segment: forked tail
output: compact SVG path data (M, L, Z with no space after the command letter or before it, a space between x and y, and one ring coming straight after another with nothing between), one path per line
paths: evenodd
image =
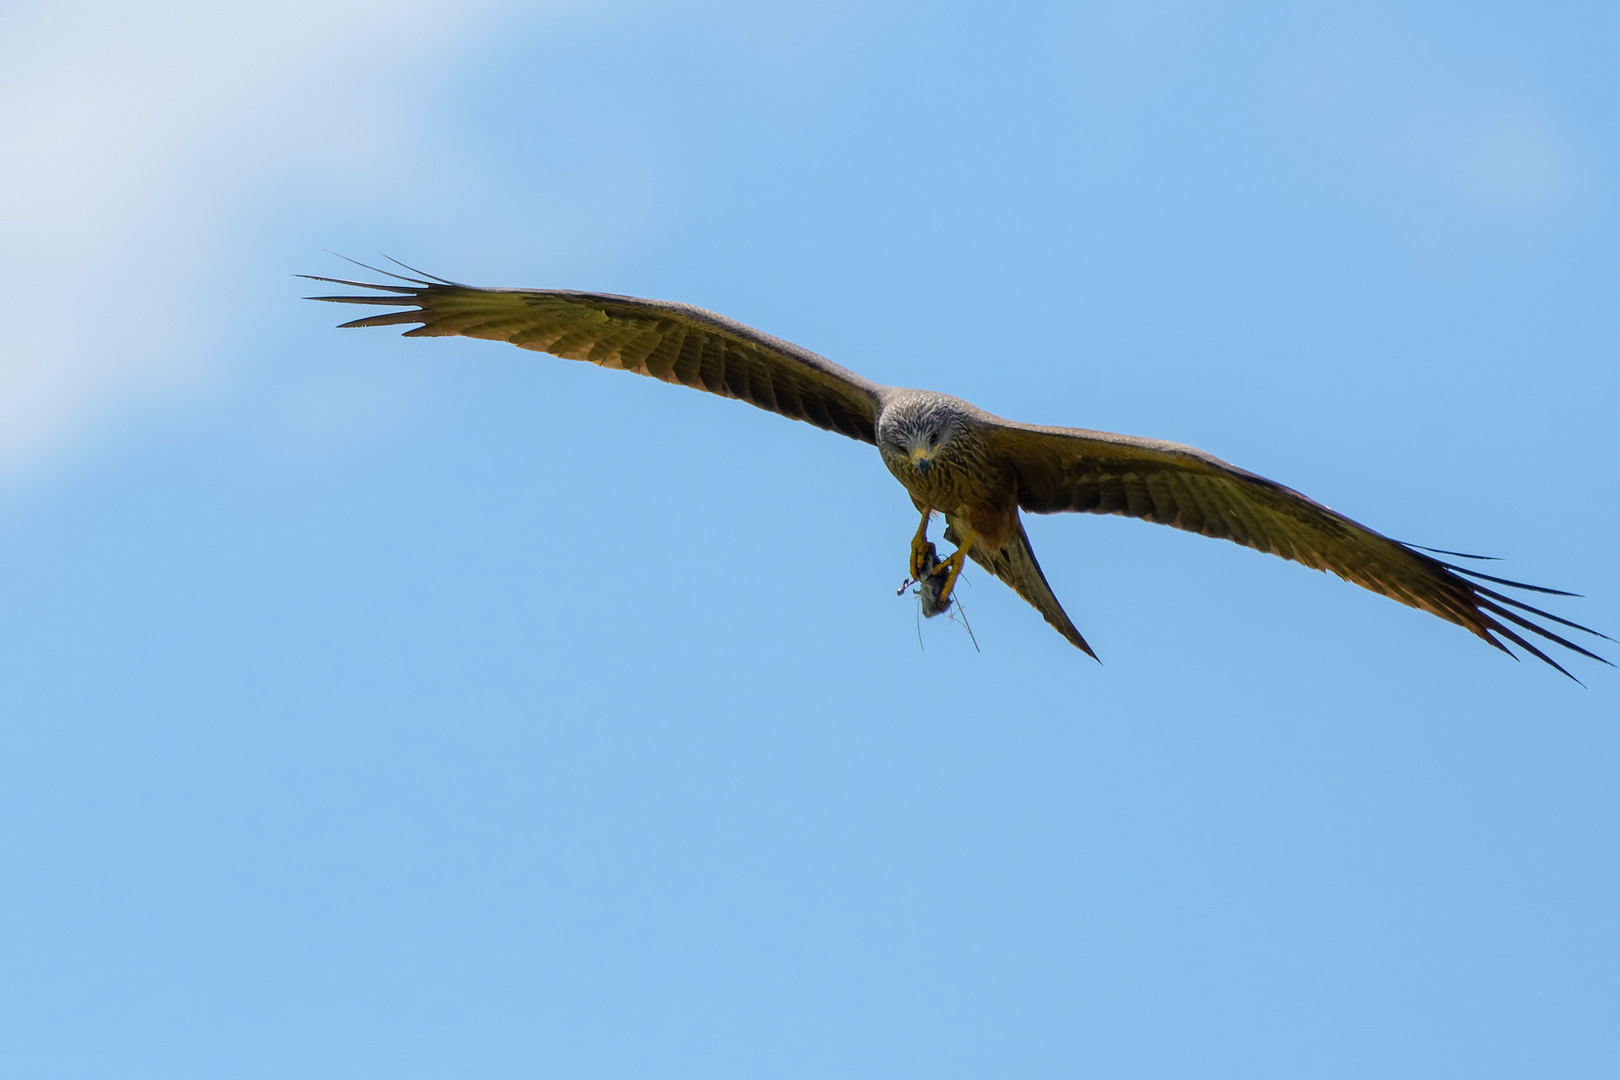
M1000 550L988 550L981 542L975 544L969 553L970 558L1013 589L1042 615L1046 621L1076 647L1095 659L1096 655L1067 615L1047 582L1030 545L1021 520L1015 518L1016 532ZM947 514L946 541L957 545L960 532L954 519Z

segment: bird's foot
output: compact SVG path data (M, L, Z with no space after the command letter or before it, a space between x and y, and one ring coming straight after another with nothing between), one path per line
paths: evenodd
M925 525L912 540L909 563L909 574L913 580L920 582L931 573L940 562L935 545L927 540L925 532L926 520Z
M938 557L936 547L931 543L924 541L913 545L910 574L897 591L897 595L904 595L908 588L914 585L918 587L914 595L919 596L923 613L928 618L945 613L951 606L949 592L944 588L947 580L942 571L946 569L949 560L942 562Z
M961 548L943 561L934 560L926 575L919 579L920 592L925 616L930 617L946 612L950 607L952 594L966 557L966 548Z
M968 551L976 540L976 534L970 529L954 553L945 560L940 560L935 547L926 537L929 515L925 514L917 533L912 540L910 556L910 579L916 582L924 616L930 618L947 612L952 604L952 593L961 571Z

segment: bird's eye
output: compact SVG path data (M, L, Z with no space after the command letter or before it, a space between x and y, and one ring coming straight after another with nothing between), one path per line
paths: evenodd
M930 434L929 441L931 447L937 447L940 441L940 432L937 429Z

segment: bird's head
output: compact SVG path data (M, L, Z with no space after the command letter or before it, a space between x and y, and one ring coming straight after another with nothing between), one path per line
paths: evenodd
M957 413L938 400L943 395L935 395L885 411L879 425L879 439L882 452L895 471L903 469L926 477L938 464L951 458L953 445L964 429L964 422Z

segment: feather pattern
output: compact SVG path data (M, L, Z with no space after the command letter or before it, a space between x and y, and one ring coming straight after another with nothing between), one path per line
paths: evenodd
M1524 633L1606 664L1606 660L1529 617L1609 640L1602 634L1494 590L1479 582L1553 595L1573 595L1486 574L1435 558L1483 559L1487 557L1402 543L1372 530L1291 489L1188 446L1096 431L1029 425L1002 419L948 395L876 384L816 354L709 311L687 305L593 292L476 288L412 270L413 278L379 270L398 284L374 284L324 277L309 279L372 291L368 294L311 297L322 301L402 308L346 322L345 327L414 325L405 336L470 335L704 390L877 445L885 462L923 512L946 513L948 541L974 532L968 556L1015 590L1074 646L1095 657L1051 590L1030 546L1018 512L1119 514L1229 541L1323 571L1461 626L1512 656L1508 642L1569 675Z
M813 353L714 313L693 306L609 294L558 290L491 289L389 274L403 285L384 285L305 275L310 280L379 291L382 295L311 296L310 300L412 308L351 320L344 328L420 324L404 336L464 336L508 342L524 348L631 372L732 398L869 443L873 441L879 386Z
M1018 472L1018 507L1033 514L1073 511L1131 516L1239 544L1323 571L1459 625L1506 652L1504 638L1567 675L1571 674L1512 627L1517 627L1584 656L1606 663L1602 657L1502 605L1608 640L1603 634L1483 587L1468 578L1546 593L1569 595L1460 568L1372 530L1291 489L1188 446L1097 431L1027 425L985 415L990 441Z

